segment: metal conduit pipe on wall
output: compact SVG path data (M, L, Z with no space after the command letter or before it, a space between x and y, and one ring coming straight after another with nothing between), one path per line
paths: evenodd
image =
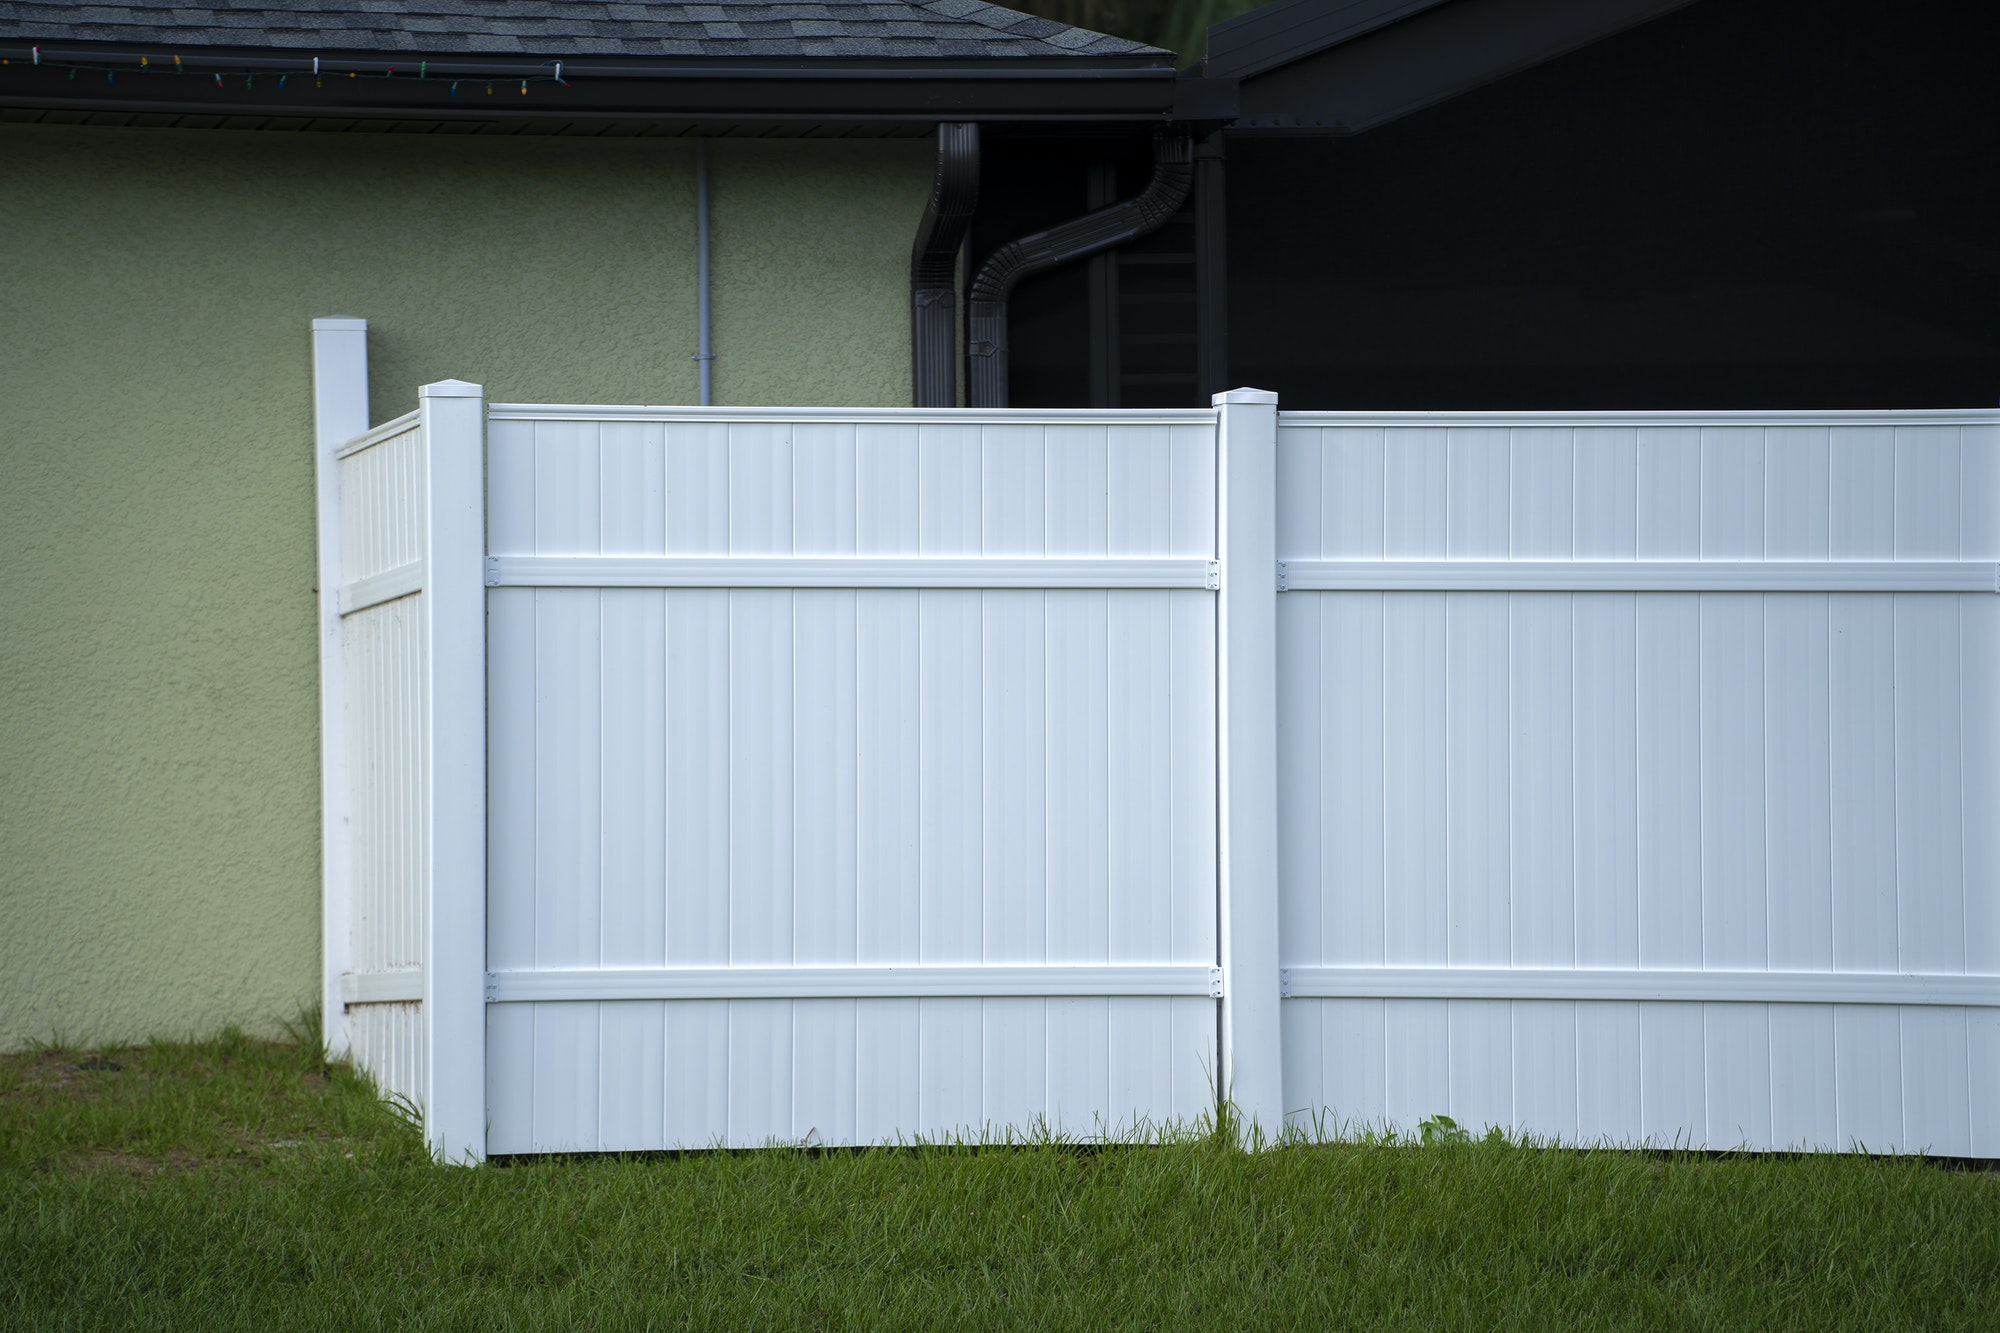
M1178 133L1162 133L1154 139L1154 172L1146 188L1134 198L1006 244L982 264L971 285L968 330L968 405L979 408L1008 406L1008 303L1012 290L1021 279L1135 240L1156 230L1177 212L1190 190L1194 173L1191 137Z

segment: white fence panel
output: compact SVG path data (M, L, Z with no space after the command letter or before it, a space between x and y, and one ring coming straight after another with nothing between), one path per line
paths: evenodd
M344 838L350 873L346 920L346 958L337 998L346 1011L347 1054L390 1098L420 1113L424 1103L426 1044L421 1003L429 807L425 741L427 722L422 680L426 662L426 628L422 602L425 498L421 423L413 412L336 448L340 566L336 594L341 622L342 704L348 787L344 827L329 834Z
M2000 595L2000 424L1991 413L1279 416L1267 393L1233 391L1212 414L491 407L460 383L426 386L419 413L366 433L358 320L318 328L329 1043L421 1110L439 1156L1024 1134L1121 1135L1209 1113L1222 1089L1249 1114L1321 1135L1443 1116L1565 1142L2000 1154Z
M369 1072L389 1097L421 1116L430 1148L448 1161L483 1157L478 900L485 870L478 837L484 810L479 684L483 654L479 476L482 426L478 387L451 382L423 388L419 411L366 431L365 322L336 319L315 322L325 892L323 1002L327 1050Z
M489 1149L494 1152L829 1143L1051 1129L1084 1136L1199 1115L1213 1105L1215 920L1214 429L1209 414L1065 424L954 423L902 414L655 413L494 407L489 434L489 909ZM1070 970L994 990L1006 966ZM1125 964L1174 965L1132 993ZM965 560L1005 571L1010 586L989 589ZM569 998L529 998L537 973Z
M1414 1125L1431 1114L1571 1141L1988 1154L2000 1149L1995 1009L2000 999L2000 851L1993 836L2000 632L1992 563L2000 553L2000 431L1986 415L1897 413L1871 418L1590 419L1281 417L1279 551L1290 592L1280 599L1281 845L1287 1112L1301 1126Z
M424 625L416 594L351 614L346 625L347 688L354 784L350 838L354 860L351 979L344 999L352 1005L363 992L390 998L374 1003L359 1001L359 1020L349 1028L353 1062L372 1073L383 1090L420 1109L423 1101L423 1048L420 1007L423 954L427 810L422 695L419 685L424 656Z

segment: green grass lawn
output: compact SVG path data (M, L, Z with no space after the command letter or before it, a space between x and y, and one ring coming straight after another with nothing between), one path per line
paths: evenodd
M0 1323L13 1327L369 1327L381 1325L766 1328L1111 1327L1310 1328L1368 1323L1397 1327L1935 1328L2000 1326L2000 1177L1905 1160L1738 1158L1549 1150L1501 1143L1295 1145L1247 1156L1195 1135L1163 1147L922 1148L818 1154L794 1150L524 1161L471 1170L432 1167L415 1136L351 1073L323 1069L310 1051L228 1035L214 1042L87 1052L53 1049L0 1058Z

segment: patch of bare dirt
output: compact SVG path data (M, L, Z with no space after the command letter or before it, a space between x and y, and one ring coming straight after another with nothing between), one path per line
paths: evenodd
M5 1058L5 1072L0 1074L0 1099L42 1106L63 1099L90 1100L109 1091L114 1082L136 1077L127 1062L101 1055L85 1056L60 1050L32 1052Z
M189 1153L177 1152L160 1157L152 1157L105 1149L98 1149L71 1159L73 1169L102 1171L148 1179L163 1173L188 1171L200 1164L200 1159Z

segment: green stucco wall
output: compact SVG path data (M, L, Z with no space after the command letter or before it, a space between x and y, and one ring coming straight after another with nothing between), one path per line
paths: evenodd
M229 1022L264 1031L308 1005L318 990L318 766L309 320L327 314L369 319L374 419L409 410L419 384L452 377L483 383L495 401L693 402L696 338L692 149L686 142L106 129L0 124L0 1050L47 1038L93 1041L209 1031ZM907 255L929 180L928 143L726 140L712 145L716 396L721 403L877 405L908 402Z

